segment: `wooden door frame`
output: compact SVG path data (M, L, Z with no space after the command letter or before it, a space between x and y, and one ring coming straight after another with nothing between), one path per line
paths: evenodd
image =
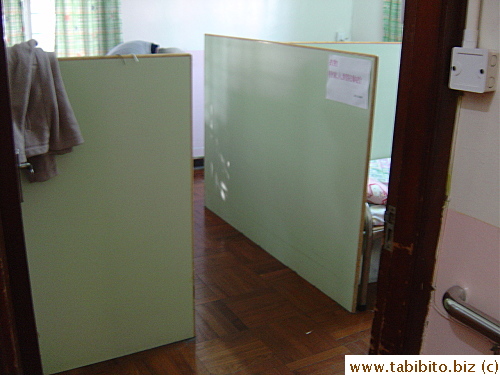
M443 211L447 196L448 174L458 99L461 93L448 88L449 73L452 47L461 45L466 16L467 0L406 0L405 19L396 115L388 205L395 208L394 235L391 249L382 251L378 283L379 287L374 321L372 329L371 354L419 354L430 299L433 288L433 274Z
M17 163L14 150L11 114L3 32L1 4L0 2L0 373L7 375L43 375L32 298L23 228L19 188Z
M430 297L437 244L441 223L442 210L446 197L446 186L458 93L448 89L447 84L451 47L460 45L466 12L466 0L406 0L405 22L391 174L389 205L396 207L393 247L391 251L382 251L377 308L372 333L372 354L418 354ZM24 239L12 135L5 48L2 28L0 27L0 244L0 369L6 374L19 375L23 374L38 375L42 373Z

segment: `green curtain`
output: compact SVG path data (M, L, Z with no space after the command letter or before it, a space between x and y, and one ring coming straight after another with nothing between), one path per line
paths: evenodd
M120 10L120 0L56 0L56 53L59 57L68 56L81 56L102 55L108 52L113 47L122 42Z
M403 16L404 0L384 0L384 36L383 40L386 42L401 42L402 40L403 29L402 16Z
M4 33L5 39L7 46L11 46L15 44L23 42L25 38L24 31L22 11L22 2L19 0L2 0L2 5L4 21Z

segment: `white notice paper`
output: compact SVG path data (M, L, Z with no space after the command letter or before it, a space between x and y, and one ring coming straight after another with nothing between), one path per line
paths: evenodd
M332 100L358 107L368 109L370 82L370 78L372 67L372 61L360 58L355 58L337 55L329 55L327 90L326 98Z

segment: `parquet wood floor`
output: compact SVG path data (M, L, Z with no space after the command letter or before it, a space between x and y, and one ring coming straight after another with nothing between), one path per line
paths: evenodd
M229 375L320 375L344 373L344 355L349 354L364 354L368 353L370 330L373 316L371 311L351 314L204 207L204 191L203 170L195 170L194 189L195 244L194 252L195 286L196 338L73 370L64 372L59 375Z

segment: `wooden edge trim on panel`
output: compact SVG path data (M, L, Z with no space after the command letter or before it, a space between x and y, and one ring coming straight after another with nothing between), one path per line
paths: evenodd
M91 56L87 56L65 57L59 57L58 60L61 61L74 61L74 60L78 61L85 60L105 60L118 59L122 60L127 59L134 59L153 58L176 57L191 57L191 54L187 53L177 53L173 54L140 54L136 55L132 54L122 55L107 55L99 56L101 55Z
M372 136L374 125L376 98L376 90L378 82L379 56L375 56L371 74L372 78L370 90L371 103L370 110L369 128L367 144L366 165L363 186L367 186L369 171L369 166L372 144ZM361 206L361 212L358 243L357 254L356 272L354 280L354 295L351 310L353 312L357 311L359 296L360 283L359 282L361 274L361 269L363 261L363 247L364 235L363 235L365 224L366 197L363 194Z
M403 43L399 42L380 42L358 41L350 41L346 42L336 41L309 41L311 42L303 41L292 41L294 42L289 42L287 43L294 44L334 44L347 45L351 44L356 45L364 45L362 44L371 45L400 45Z
M354 55L363 57L374 58L378 58L378 56L371 54L356 52L340 50L336 50L331 48L310 46L306 45L302 45L299 43L270 41L258 39L246 38L229 36L210 34L205 34L206 37L214 37L230 39L237 40L242 40L252 42L268 44L280 45L301 48L313 49L317 50L328 51L336 52L349 55ZM320 43L327 43L325 42L317 42Z

